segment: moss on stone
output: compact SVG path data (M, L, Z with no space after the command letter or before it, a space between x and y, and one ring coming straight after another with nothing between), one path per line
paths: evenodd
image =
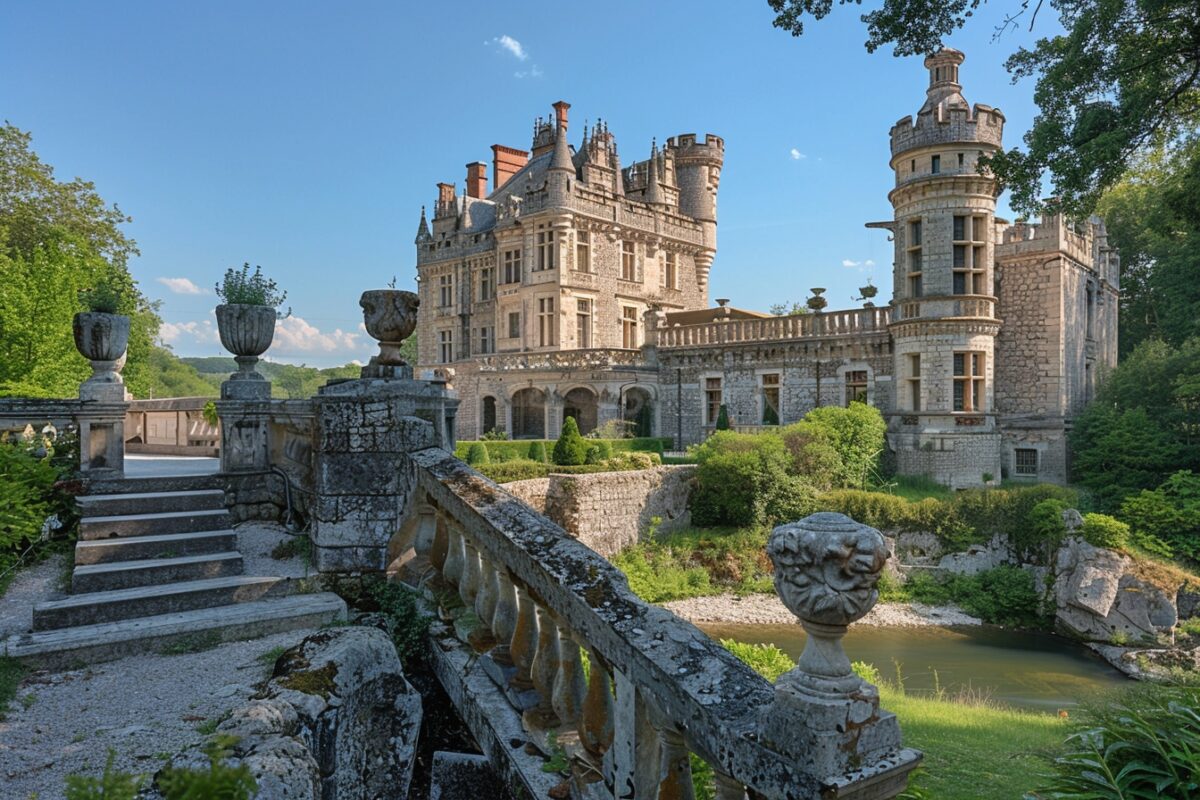
M285 688L308 694L319 696L323 699L328 700L330 695L334 693L336 689L335 678L337 674L337 668L334 664L330 663L320 668L293 672L278 679L278 684Z

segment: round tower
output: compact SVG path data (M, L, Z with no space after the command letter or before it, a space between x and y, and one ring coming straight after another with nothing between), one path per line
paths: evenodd
M706 306L709 275L716 252L717 220L717 196L724 155L724 142L722 138L710 133L698 142L695 134L684 134L668 139L665 150L673 155L675 173L679 191L679 211L700 222L703 232L703 249L696 257L697 281Z
M999 329L993 285L997 182L979 169L979 159L1000 150L1004 118L1000 111L978 103L972 108L963 97L958 79L964 54L948 47L924 59L930 76L926 100L916 116L902 119L890 131L895 187L888 195L894 209L893 235L895 246L892 332L894 349L895 407L889 434L902 474L925 474L956 488L977 485L1000 477L1000 440L993 409L994 342Z

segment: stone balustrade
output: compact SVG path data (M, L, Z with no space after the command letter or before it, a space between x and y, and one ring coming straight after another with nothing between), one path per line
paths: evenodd
M136 400L128 401L124 428L126 452L131 453L213 457L218 454L220 438L219 425L210 424L202 412L210 399L201 397Z
M579 350L502 354L476 357L476 362L480 371L510 371L571 368L586 369L611 366L628 367L644 366L644 360L640 350L609 348L596 348Z
M656 330L658 348L701 347L742 343L854 335L885 331L890 321L890 308L864 308L813 314L808 314L752 319L729 319L690 325L679 325Z
M895 322L925 318L956 319L995 319L995 297L983 295L970 296L952 296L928 297L917 300L907 300L900 303L898 312L895 316Z
M574 797L659 799L692 798L691 752L713 767L717 798L844 798L888 798L900 792L921 755L901 747L895 717L880 709L875 688L853 676L840 646L840 635L875 602L874 584L887 553L878 532L838 515L819 515L776 531L770 552L777 565L777 584L790 607L799 608L817 649L774 686L692 625L630 593L624 574L543 517L439 447L409 453L414 491L393 564L407 564L401 575L422 587L473 650L512 714L519 711L530 733L550 731L569 757ZM497 734L504 726L463 711L477 739L497 738L491 757L505 775L520 771L510 764L523 750ZM534 794L540 779L535 771L525 787Z

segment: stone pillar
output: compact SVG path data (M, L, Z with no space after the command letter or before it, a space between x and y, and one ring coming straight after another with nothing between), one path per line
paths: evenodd
M364 378L322 387L313 399L315 436L312 531L316 567L323 572L367 572L385 570L389 540L400 530L414 486L414 475L406 454L434 446L453 451L453 422L459 399L445 385L402 378ZM375 365L363 369L375 372L390 365Z
M270 416L271 382L259 376L255 378L237 377L221 383L221 399L215 403L221 424L220 468L223 473L261 472L270 469Z
M125 388L123 382L94 382L90 379L81 385L79 395L82 402L77 418L80 441L80 470L86 478L122 478L124 462L124 423L128 404L125 399Z
M766 547L775 569L775 587L785 605L798 617L809 637L796 668L778 679L773 703L762 711L762 738L780 752L795 756L800 768L828 782L836 782L849 773L895 755L902 745L896 717L880 708L877 688L856 676L840 642L849 624L863 617L879 598L875 587L889 554L880 532L838 513L822 512L774 529ZM891 777L903 785L906 769ZM909 760L909 770L917 764L915 758Z

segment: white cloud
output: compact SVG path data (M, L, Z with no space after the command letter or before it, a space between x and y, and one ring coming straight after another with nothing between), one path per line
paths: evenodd
M522 62L529 60L529 55L522 44L517 40L506 34L498 37L494 37L490 42L497 45Z
M790 157L794 160L802 160L807 158L807 155L801 152L796 148L791 148L790 153Z
M176 323L168 322L163 322L159 330L159 340L165 344L174 345L186 342L196 344L208 344L220 342L219 334L211 319L200 322L193 321Z
M341 351L358 349L359 333L347 332L337 328L330 332L324 332L297 315L278 320L276 326L275 337L271 351L280 355L315 353L332 353Z
M542 71L538 65L534 64L529 71L518 71L514 72L514 77L521 79L527 77L539 78L543 75Z
M185 295L197 295L206 294L206 291L186 277L170 278L165 278L161 277L156 280L173 293Z
M848 259L843 259L841 263L844 268L851 269L857 269L861 272L872 270L875 265L875 263L871 258L864 261L856 261Z
M842 266L846 268L853 268L859 266L859 262L854 261L847 259L842 259Z

